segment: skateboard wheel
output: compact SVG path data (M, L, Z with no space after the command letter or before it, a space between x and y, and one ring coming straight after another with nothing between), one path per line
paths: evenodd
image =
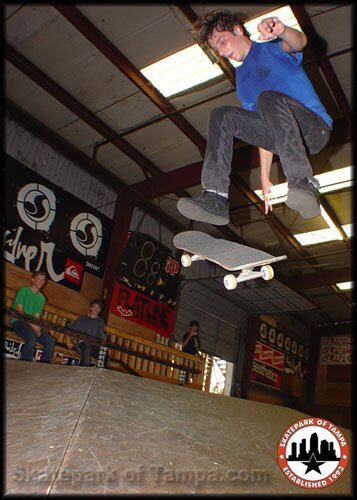
M226 289L231 290L235 289L237 286L237 279L235 275L231 274L230 275L226 275L224 278L224 285Z
M181 263L183 267L190 267L191 265L191 259L190 255L186 254L183 254L181 257Z
M273 266L267 265L261 267L262 277L265 280L271 280L274 276L274 271L272 267Z

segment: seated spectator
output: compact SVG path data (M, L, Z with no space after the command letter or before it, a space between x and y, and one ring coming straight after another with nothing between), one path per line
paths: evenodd
M34 349L37 342L43 346L43 350L39 361L45 363L50 363L51 361L55 346L55 341L51 335L38 325L32 323L26 319L19 319L12 317L9 322L16 334L23 338L24 342L19 359L23 361L33 361ZM18 290L12 305L12 308L18 312L32 317L37 319L41 319L45 302L45 297L40 291L45 285L47 281L47 274L43 271L36 271L32 277L32 287L23 287Z
M106 335L104 330L105 326L105 322L99 315L104 308L104 302L100 299L93 299L89 305L89 312L85 315L81 316L67 326L71 329L90 336L96 339L101 339L104 343L106 340ZM93 357L98 358L102 346L92 344L83 340L77 341L72 337L70 341L67 343L67 347L71 349L75 346L81 353L79 366L90 366L90 358ZM104 366L107 369L109 349L105 357Z

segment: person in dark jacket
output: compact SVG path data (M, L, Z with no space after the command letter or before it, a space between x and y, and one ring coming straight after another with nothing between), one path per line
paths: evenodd
M182 346L182 351L193 355L197 355L200 349L199 326L199 322L195 320L192 320L189 325L190 327L189 331L185 333L183 337ZM189 373L182 370L179 375L179 385L184 385L185 381L187 384L189 381Z
M93 299L89 305L89 312L85 315L81 316L67 326L71 329L90 336L96 339L101 339L104 343L106 340L106 335L104 330L105 326L105 322L99 315L104 308L104 302L100 299ZM90 360L91 356L98 358L101 349L101 345L94 345L84 341L83 339L77 342L72 338L70 342L66 345L70 348L73 348L76 343L76 350L80 350L81 356L79 366L90 366ZM105 356L104 366L107 367L108 361L108 356Z
M193 355L197 355L200 348L199 325L199 321L194 320L189 323L190 329L184 336L182 343L182 351L189 353Z

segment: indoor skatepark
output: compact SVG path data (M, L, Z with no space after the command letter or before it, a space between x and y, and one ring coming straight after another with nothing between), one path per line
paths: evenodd
M280 436L289 425L306 415L291 409L232 397L226 397L104 369L22 362L6 358L4 368L6 377L5 394L5 465L6 475L4 491L6 495L109 494L167 494L302 495L317 494L315 489L304 489L293 484L284 475L277 464L277 446ZM319 495L346 495L352 492L351 462L341 478L329 487L317 490ZM351 431L341 428L349 443L349 456L353 456Z
M337 423L352 445L352 396L354 331L353 306L353 209L354 183L351 61L354 53L352 4L219 4L219 9L240 10L230 17L243 38L229 36L234 49L196 41L192 35L196 22L214 8L211 4L49 4L4 4L5 61L4 166L4 308L11 308L19 290L29 285L36 270L45 271L43 319L56 344L52 365L16 362L22 348L14 328L4 317L3 332L6 383L4 469L6 495L129 495L134 494L351 495L353 449L343 451L336 439L307 429L304 437L293 439L286 456L276 448L297 418ZM221 266L200 260L185 270L173 238L192 229L207 236L287 258L274 264L274 280L269 273L225 287ZM77 367L79 354L66 331L71 323L87 313L93 298L106 303L102 313L110 350L109 370ZM270 98L290 115L261 109L266 140L256 142L256 134L248 134L248 113L257 105L265 78ZM178 210L202 194L203 185L213 189L214 198L223 202L223 218L203 220L191 211ZM295 85L287 72L265 58L254 71L249 51L274 53L273 47L288 53L305 86ZM280 462L301 467L301 478L319 481L322 474L330 481L329 487L304 489L290 481ZM315 210L306 214L306 203L292 204L289 194L295 174L312 193ZM183 352L184 337L192 320L200 324L200 356ZM216 164L216 180L203 183L211 152L226 152ZM279 93L287 90L313 113L293 112ZM242 121L238 131L220 125L233 107ZM239 84L248 66L251 70L246 89L255 94L252 105L246 103ZM210 375L221 365L225 396L218 396ZM297 143L300 156L293 169L285 155ZM305 75L319 98L307 101ZM264 43L259 32L266 22L272 29ZM261 170L268 166L270 182L262 181ZM229 191L215 184L217 179L229 181ZM293 46L285 42L295 33ZM261 156L261 144L270 150ZM216 147L212 137L225 147Z

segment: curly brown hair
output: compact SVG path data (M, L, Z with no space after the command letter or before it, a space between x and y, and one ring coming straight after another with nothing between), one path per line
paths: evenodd
M237 25L241 26L245 35L249 36L243 25L245 17L242 13L236 13L226 10L215 10L198 19L195 23L193 29L193 36L196 42L200 44L204 42L207 42L212 35L214 28L218 31L229 31L233 32Z
M100 307L101 311L103 311L105 306L104 302L100 299L95 299L91 301L89 305L90 306L94 305L98 305Z

